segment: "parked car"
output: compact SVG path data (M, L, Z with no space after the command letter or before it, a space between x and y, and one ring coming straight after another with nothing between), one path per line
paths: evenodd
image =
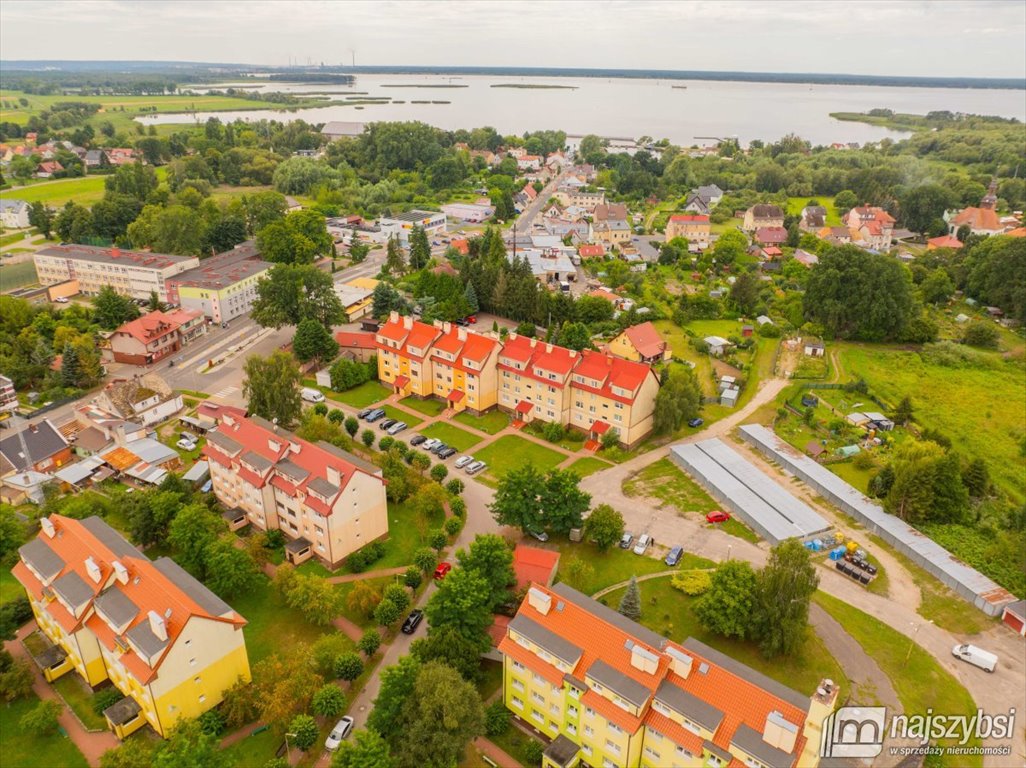
M436 580L441 580L451 571L452 567L451 563L447 562L443 562L438 564L434 572L433 577Z
M547 542L549 538L548 534L546 532L542 531L529 530L527 533L532 537L541 542Z
M651 544L654 543L653 539L647 534L642 534L637 540L633 548L634 555L644 555Z
M725 522L731 518L730 514L724 511L717 511L719 510L707 513L706 518L707 522L712 523L720 523Z
M410 446L418 446L426 442L428 438L420 434L418 434L411 438L409 442Z
M481 471L487 467L486 463L482 461L474 461L466 467L465 471L466 471L468 475L473 475Z
M434 438L428 438L419 446L426 451L430 451L436 447L442 444L441 440Z
M953 647L952 652L955 657L974 665L988 672L992 673L997 665L998 657L994 654L969 644L960 644Z
M371 413L375 409L371 408L364 408L357 413L357 419L365 419L367 415Z
M319 403L324 402L325 396L318 390L308 387L304 387L301 392L301 398L305 401L313 403Z
M389 435L395 435L399 433L408 428L407 422L399 421L393 424L389 427L387 431Z
M184 438L177 441L176 446L181 449L186 451L190 451L195 450L197 444Z
M470 315L465 318L465 319L468 324L475 324L479 321L478 320L476 315Z
M401 628L402 632L409 635L412 635L423 618L423 611L420 609L414 609L405 620Z
M674 546L665 559L666 565L673 567L679 563L682 557L684 551L682 546Z
M382 420L378 426L380 430L384 431L387 430L395 424L398 423L398 420L391 418L387 418Z
M457 319L456 321L455 319L455 324L459 326L465 327L469 324L468 323L465 319Z
M382 409L378 408L373 410L366 415L365 419L368 423L372 423L384 417L386 412Z
M700 427L704 424L704 420L700 417L696 417L688 421L688 426L694 428Z
M183 431L179 433L179 438L186 441L194 443L198 443L198 438L193 434L187 431Z
M438 457L445 460L451 457L457 453L456 449L448 446L437 452Z
M619 544L620 548L624 549L628 549L632 546L634 538L632 534L626 531L622 536Z
M342 741L346 739L352 730L354 725L354 719L347 715L340 719L336 724L327 738L325 743L325 747L329 752L333 752L338 749Z
M56 303L63 304L69 303L69 299L65 297L56 297L54 300Z
M458 458L454 464L455 468L460 469L470 464L474 461L473 457L468 455L463 455Z
M429 452L437 455L443 450L449 447L443 442L439 442L430 448Z

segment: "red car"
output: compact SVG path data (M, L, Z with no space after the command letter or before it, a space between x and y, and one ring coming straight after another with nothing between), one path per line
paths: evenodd
M451 562L441 562L436 568L433 576L435 580L440 580L444 578L452 568Z
M723 511L712 511L706 514L706 519L708 523L721 523L730 519L730 514Z

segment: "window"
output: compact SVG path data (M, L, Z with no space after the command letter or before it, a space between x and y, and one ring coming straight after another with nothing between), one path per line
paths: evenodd
M512 686L515 690L523 692L525 688L524 683L519 680L513 677L512 682Z
M764 768L763 764L751 757L746 757L744 761L746 765L750 768Z
M671 710L659 701L654 699L652 703L652 708L657 712L663 715L667 716L671 716Z
M550 704L550 711L552 714L559 715L561 711L560 705L556 704Z
M194 683L197 684L201 683L201 678L198 676L194 678Z
M586 745L581 745L581 749L584 754L588 756L591 756L593 752L592 748L588 745L584 744Z
M614 723L610 722L609 725L610 729L615 732L623 734L623 729Z
M191 658L189 661L189 665L191 666L195 666L196 664L196 660L195 658Z
M531 718L540 723L544 724L545 720L544 716L536 710L531 710Z
M572 705L568 707L568 716L576 718L578 715L578 708Z
M515 707L519 709L523 709L524 704L521 698L515 696L511 696L511 704Z
M568 733L572 735L576 735L577 729L575 725L571 723L567 723L565 727Z
M584 733L586 736L590 736L594 735L594 729L590 726L585 724L584 729Z
M607 758L603 758L603 768L618 768L617 764Z
M532 692L531 696L533 700L539 703L544 704L545 700L543 696L536 692Z
M205 694L201 694L198 698L199 703L204 703L206 700L206 696Z
M608 749L617 754L621 753L622 749L619 745L612 741L607 739L605 744Z
M587 716L591 717L595 715L595 711L591 708L586 706L585 711ZM598 687L596 686L595 690L598 690Z
M521 662L514 660L513 659L512 664L513 668L522 671L526 668L525 667Z

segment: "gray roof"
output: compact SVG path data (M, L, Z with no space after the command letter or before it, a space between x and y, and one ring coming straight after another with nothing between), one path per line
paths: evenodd
M220 514L222 518L230 522L234 522L238 520L246 518L246 512L237 507L224 511Z
M18 199L0 199L0 210L10 208L19 211L24 208L29 208L28 204L26 201Z
M14 434L0 440L0 454L18 471L24 470L39 462L49 458L69 445L56 427L47 420L43 420Z
M544 755L548 760L561 767L569 765L573 759L577 756L579 749L578 745L564 735L560 734L548 744L544 751Z
M64 244L37 250L36 255L56 258L66 260L82 261L123 266L127 268L162 269L184 262L199 262L195 256L186 256L114 249L110 248L77 244Z
M651 695L652 691L646 686L612 667L603 660L599 659L591 664L587 671L589 676L636 706L642 707Z
M330 121L325 123L321 131L322 134L340 136L357 136L363 133L365 128L365 124L361 122L341 121Z
M355 455L325 441L318 441L316 445L337 457L372 475L381 475L381 468Z
M382 216L383 219L388 220L417 223L426 218L435 216L444 215L441 211L432 211L419 209L415 209L410 211L401 213L391 216Z
M781 218L784 214L780 207L770 204L755 204L751 209L754 217L759 218Z
M138 615L140 609L121 591L115 587L104 592L95 599L94 606L112 621L114 625L120 627L126 625Z
M308 477L311 473L307 470L299 466L287 459L283 459L274 465L276 469L295 481L300 482Z
M150 657L156 656L160 652L168 645L169 640L162 640L153 633L148 620L143 620L134 627L127 631L125 635L132 643L140 649L145 656Z
M748 681L767 692L797 707L803 711L808 711L810 704L810 698L770 678L765 675L693 638L689 638L682 644L685 649L730 672L738 677Z
M581 593L564 583L560 582L552 586L550 590L562 598L571 602L608 623L631 635L650 647L661 651L667 644L667 639L653 631L629 619L618 612Z
M230 454L235 454L242 450L243 446L226 434L220 431L220 428L208 432L206 436L207 440Z
M250 450L242 454L240 458L241 460L255 468L258 472L263 473L272 466L272 462L254 451Z
M665 679L656 691L655 697L673 709L699 725L713 732L717 730L724 716L723 712Z
M115 726L122 725L132 720L140 713L141 709L140 705L132 697L125 697L103 711L104 716Z
M523 614L519 614L509 623L509 628L524 636L556 657L572 666L576 665L583 653L582 649Z
M760 733L748 725L741 723L735 731L731 740L732 745L751 755L763 763L773 766L781 766L793 764L794 756L765 742Z
M66 563L45 543L43 537L38 537L18 548L21 558L46 580L54 577L62 571Z
M709 199L715 197L722 197L724 193L717 185L713 184L711 185L703 185L698 187L695 191L696 193L706 199Z
M307 488L326 498L331 499L338 493L339 488L325 479L320 477L316 477L307 484Z
M70 571L54 581L51 586L58 595L75 610L86 603L93 597L94 590L76 571Z
M718 757L725 763L730 763L733 759L733 757L729 751L720 747L709 740L703 740L703 749Z
M312 547L312 543L304 537L300 537L286 543L285 546L286 551L296 554L300 554L311 547Z
M220 616L232 613L232 608L205 586L188 573L169 557L162 557L153 562L154 566L197 604L211 615Z
M184 474L182 479L189 482L199 482L209 477L209 462L205 460L198 461Z
M98 516L91 516L80 521L81 525L85 527L95 537L118 557L139 556L141 552L118 532Z
M1026 599L1023 599L1010 603L1004 607L1004 610L1020 618L1026 619Z

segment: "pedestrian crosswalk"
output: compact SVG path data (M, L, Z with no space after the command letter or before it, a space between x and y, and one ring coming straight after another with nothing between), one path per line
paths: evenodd
M224 388L213 394L213 397L221 399L225 399L229 398L234 394L239 391L239 388L235 386L229 386Z

